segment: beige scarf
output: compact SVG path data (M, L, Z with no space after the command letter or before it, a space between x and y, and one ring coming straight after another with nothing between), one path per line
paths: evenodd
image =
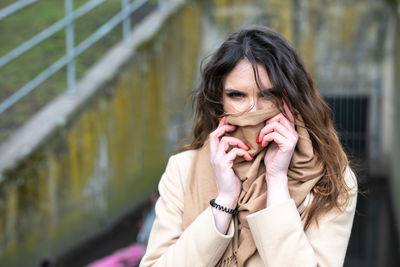
M234 236L217 266L234 266L243 267L248 259L257 251L246 218L250 214L266 208L267 186L265 179L265 167L263 162L266 148L261 148L256 141L260 131L265 125L265 121L279 113L275 106L266 110L231 115L227 115L227 123L237 126L236 130L229 135L240 139L251 147L248 151L255 159L249 162L240 157L236 159L233 166L235 172L242 182L242 190L239 197L238 204L239 215L233 217L235 229ZM288 171L288 182L290 195L294 200L298 207L325 172L323 165L314 153L311 140L300 115L296 120L296 130L299 137ZM183 220L183 228L188 227L197 216L209 206L209 200L216 197L218 192L210 161L209 141L207 140L197 153L192 168L192 174L187 185L185 196Z

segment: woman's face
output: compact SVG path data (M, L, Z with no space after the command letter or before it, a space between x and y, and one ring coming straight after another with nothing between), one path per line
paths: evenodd
M226 77L223 86L223 105L225 113L234 113L267 109L273 105L271 101L266 99L261 93L257 85L251 63L246 59L242 59ZM261 86L265 91L273 87L270 81L265 67L260 64L257 64L258 72L260 80Z

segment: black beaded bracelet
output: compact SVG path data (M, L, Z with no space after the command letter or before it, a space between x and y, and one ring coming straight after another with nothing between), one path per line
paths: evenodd
M222 211L226 212L230 214L236 215L238 214L238 210L237 208L235 209L230 209L222 206L216 203L215 204L215 199L211 199L210 202L210 204L211 206L216 208Z

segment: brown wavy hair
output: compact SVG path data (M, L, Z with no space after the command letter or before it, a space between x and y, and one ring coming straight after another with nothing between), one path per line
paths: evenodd
M317 217L335 207L342 211L349 201L349 189L344 180L344 172L349 163L348 159L342 147L330 117L331 111L329 107L318 92L310 75L307 71L304 63L296 51L284 37L267 27L259 25L251 25L231 34L213 54L203 60L201 66L201 81L199 86L194 90L193 103L195 114L193 131L194 139L190 144L183 146L181 150L197 149L202 146L210 133L217 128L219 118L224 112L222 103L224 79L240 60L247 59L252 65L257 85L261 90L257 68L257 64L264 65L274 89L260 91L277 106L280 111L285 115L282 98L284 99L293 115L301 114L311 138L315 154L321 159L325 166L325 174L314 187L314 199L308 209L302 214L305 218L304 229L308 228L314 219L318 226ZM209 58L204 67L204 60ZM283 93L286 88L287 94Z

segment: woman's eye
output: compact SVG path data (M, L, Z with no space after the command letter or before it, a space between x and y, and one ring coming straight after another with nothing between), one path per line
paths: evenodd
M263 94L262 97L269 100L275 95L270 94L266 95L268 94Z
M227 94L229 96L227 97L234 98L240 98L244 96L242 93L236 92L231 92Z
M271 90L272 91L270 91L267 93L262 93L261 96L262 97L269 100L277 96L276 92Z

